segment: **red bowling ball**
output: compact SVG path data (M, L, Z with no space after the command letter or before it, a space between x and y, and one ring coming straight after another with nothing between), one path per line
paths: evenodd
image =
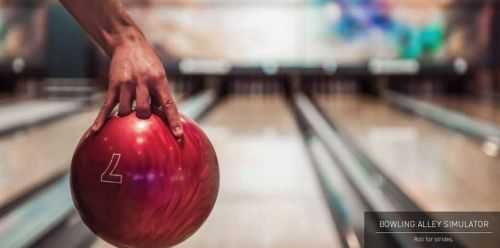
M183 117L184 139L181 143L177 142L161 118L154 114L147 120L138 119L133 113L125 117L112 117L98 133L82 139L73 157L71 171L71 187L74 203L82 219L94 233L111 244L121 248L163 248L175 245L190 237L203 223L209 215L217 198L219 183L219 174L216 154L206 135L193 121Z

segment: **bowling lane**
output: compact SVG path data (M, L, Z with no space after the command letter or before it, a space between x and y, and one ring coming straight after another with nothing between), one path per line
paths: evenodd
M247 96L239 96L227 99L211 112L202 124L214 145L218 155L221 174L221 189L214 211L207 221L195 235L177 247L185 248L194 247L215 247L219 248L230 247L248 248L265 247L273 248L314 247L341 247L335 235L335 229L319 187L300 139L299 132L282 98L262 98ZM102 241L98 241L93 247L112 247Z
M317 97L321 106L334 121L354 139L395 183L424 209L431 211L500 211L500 201L496 196L496 191L500 185L499 177L500 171L497 160L484 154L478 144L462 135L452 132L419 118L400 112L379 100L352 95L338 95L329 97Z
M0 133L8 132L8 131L20 126L28 126L35 123L61 116L80 110L84 104L82 101L59 101L37 100L27 100L25 101L20 101L9 104L4 104L0 109Z
M96 114L97 108L95 107L49 125L32 128L9 135L0 139L0 207L4 204L20 194L30 189L32 186L42 182L47 179L52 175L59 173L67 169L74 149L80 137L84 131L89 126Z

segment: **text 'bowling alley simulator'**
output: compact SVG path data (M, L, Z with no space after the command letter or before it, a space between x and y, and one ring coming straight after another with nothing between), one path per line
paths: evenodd
M0 248L500 248L500 1L494 0L0 0Z

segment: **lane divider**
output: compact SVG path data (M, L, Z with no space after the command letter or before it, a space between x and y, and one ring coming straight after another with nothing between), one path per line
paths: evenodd
M365 202L370 210L381 213L386 212L415 212L424 213L424 211L412 200L384 173L380 170L379 166L366 155L363 151L349 136L334 124L333 120L325 116L316 102L309 97L302 93L294 93L291 100L310 129L326 148L350 184ZM414 241L406 237L398 235L390 235L391 240L401 247L416 247ZM460 241L454 239L456 247L463 247ZM369 223L365 223L366 229ZM392 242L383 240L382 242Z

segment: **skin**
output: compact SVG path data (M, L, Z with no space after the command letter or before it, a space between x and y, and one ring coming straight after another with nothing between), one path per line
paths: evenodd
M144 35L128 14L121 0L60 0L67 10L71 13L90 36L111 58L109 77L109 86L106 99L95 121L89 130L88 134L96 132L103 126L116 105L118 105L118 114L124 116L132 113L132 104L135 99L136 105L135 111L138 117L144 119L150 116L152 111L156 111L165 117L172 132L177 139L182 139L183 132L177 107L168 86L168 82L163 65Z

